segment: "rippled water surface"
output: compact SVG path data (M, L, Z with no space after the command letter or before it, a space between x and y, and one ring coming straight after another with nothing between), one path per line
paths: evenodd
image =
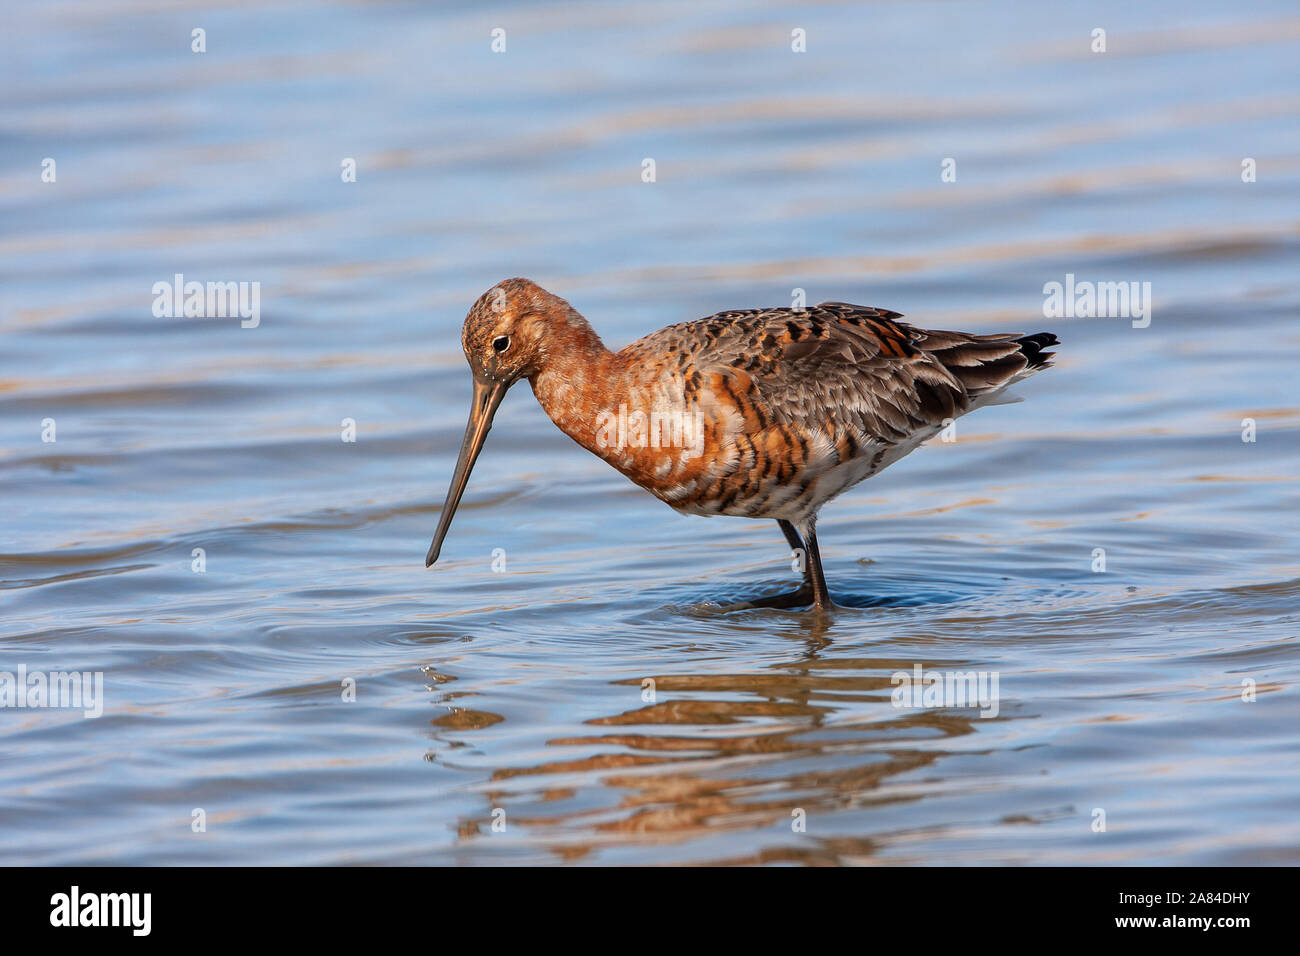
M0 671L103 671L105 712L0 709L0 861L8 863L1300 863L1299 526L1300 20L1294 3L906 4L193 4L77 2L14 5L6 13L0 105ZM787 547L773 522L679 517L558 432L523 386L507 397L437 567L422 566L459 444L470 390L458 329L475 296L510 275L527 275L573 302L615 348L664 325L730 308L842 299L895 309L923 327L1060 333L1058 366L1018 387L1025 403L988 408L823 511L820 539L840 613L717 612L713 604L791 586ZM177 274L196 280L261 282L261 322L154 317L152 286ZM1153 320L1043 318L1043 284L1077 279L1152 283ZM998 715L963 707L895 708L891 675L913 670L998 674ZM206 53L190 52L193 28L206 29ZM491 52L492 28L506 29L506 53ZM807 53L791 52L793 29L807 30ZM1090 52L1095 27L1107 30L1107 52Z

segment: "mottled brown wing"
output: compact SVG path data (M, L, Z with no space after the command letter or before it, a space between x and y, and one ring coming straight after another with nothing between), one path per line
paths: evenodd
M739 369L751 377L755 391L776 421L814 428L830 423L853 428L866 436L897 443L964 413L981 395L1002 388L1029 366L1021 344L1014 335L973 336L962 333L921 330L900 321L900 313L846 303L826 302L805 310L780 309L746 313L724 313L703 322L727 322L729 334L715 324L716 345L701 350L698 358Z
M1049 332L1023 338L1013 334L972 335L967 333L920 329L900 321L901 313L848 303L825 302L809 308L729 311L664 329L629 348L643 348L647 355L674 354L681 368L701 371L732 369L742 372L754 402L771 422L818 429L828 424L850 427L869 437L896 443L958 416L984 395L1002 389L1030 369L1047 366L1052 355L1042 349L1057 342Z

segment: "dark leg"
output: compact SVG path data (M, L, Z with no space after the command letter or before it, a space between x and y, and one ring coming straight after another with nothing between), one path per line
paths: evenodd
M824 576L816 535L814 517L805 535L807 568L809 579L805 586L810 584L814 600L814 607L819 610L826 610L835 606L831 600Z
M778 519L778 523L792 551L801 551L804 556L804 583L797 591L755 599L723 607L723 611L729 611L760 608L783 608L802 607L814 603L815 595L810 569L810 553L795 527L790 522ZM816 573L820 577L821 571L819 560ZM821 586L825 591L824 579Z
M778 523L784 535L792 550L804 551L804 543L794 525L787 521L782 519L778 519Z

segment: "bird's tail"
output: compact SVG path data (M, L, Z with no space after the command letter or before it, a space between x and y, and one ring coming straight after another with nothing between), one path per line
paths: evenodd
M962 387L971 401L992 399L995 394L1039 370L1050 366L1054 353L1045 350L1059 342L1054 334L1045 332L1021 337L1014 334L979 335L967 333L939 331L918 331L917 344L939 362Z
M1056 353L1043 351L1060 344L1056 334L1048 332L1040 332L1014 340L1019 344L1021 353L1025 356L1029 369L1034 370L1049 367L1053 364L1051 360Z

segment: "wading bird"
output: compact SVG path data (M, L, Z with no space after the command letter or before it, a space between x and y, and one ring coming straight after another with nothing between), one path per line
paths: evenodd
M473 377L473 397L464 439L425 567L435 561L500 402L512 384L527 378L542 409L563 432L680 513L776 519L791 548L804 555L804 582L796 592L755 599L729 608L831 606L815 535L818 512L826 502L903 457L961 415L994 401L1012 384L1051 364L1056 335L974 334L920 329L900 321L900 313L834 301L810 307L729 311L665 328L611 353L584 317L567 302L526 279L512 278L489 290L469 309L461 340Z

